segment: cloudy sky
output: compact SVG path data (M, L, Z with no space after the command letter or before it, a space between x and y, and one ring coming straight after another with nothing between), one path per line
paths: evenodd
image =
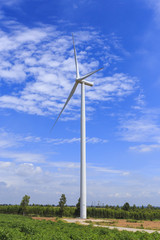
M0 5L0 203L19 203L25 194L31 195L30 203L51 204L57 204L62 193L66 194L68 204L75 204L79 198L80 158L80 85L77 89L73 97L51 133L50 130L54 122L69 94L76 77L73 52L72 33L74 34L81 76L102 66L104 69L87 79L95 83L93 87L86 86L87 147L87 205L96 204L123 205L127 200L130 204L143 205L151 204L160 206L160 105L159 97L160 87L160 50L159 46L160 38L160 0L76 0L61 0L57 1L49 0L1 0Z

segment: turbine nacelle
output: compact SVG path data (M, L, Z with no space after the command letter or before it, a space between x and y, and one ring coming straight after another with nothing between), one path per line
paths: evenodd
M81 79L76 79L76 82L81 84L84 83L85 85L92 86L94 85L94 83L86 81L85 81L80 78Z
M85 85L92 86L94 85L94 83L82 80L81 83L82 81Z

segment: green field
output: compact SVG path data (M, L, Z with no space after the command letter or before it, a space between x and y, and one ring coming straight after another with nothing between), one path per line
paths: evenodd
M25 239L32 240L71 240L69 239L76 240L116 240L160 240L160 234L156 233L151 234L139 232L134 233L125 231L120 232L117 230L110 230L106 228L95 228L91 226L82 226L75 224L71 224L60 221L55 222L34 220L28 217L13 215L0 214L0 240L21 240Z

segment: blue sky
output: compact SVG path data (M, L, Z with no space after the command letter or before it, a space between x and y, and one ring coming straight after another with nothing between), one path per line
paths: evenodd
M123 205L127 200L130 204L143 205L151 204L159 206L160 188L160 105L159 101L160 81L160 71L159 64L160 52L159 48L160 36L160 2L155 0L98 0L81 0L77 1L69 0L54 1L50 0L1 0L0 7L0 162L0 203L19 203L23 195L27 194L31 196L31 203L57 204L61 194L66 194L68 204L75 204L79 198L80 156L80 85L52 132L50 132L50 128L63 106L74 83L76 77L72 39L72 31L74 35L81 76L104 65L104 69L88 79L94 83L93 87L86 87L87 146L87 205L96 204Z

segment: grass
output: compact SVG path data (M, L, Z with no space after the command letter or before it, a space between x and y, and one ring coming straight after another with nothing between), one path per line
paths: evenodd
M65 223L57 219L57 222L48 221L44 220L38 221L40 220L35 220L25 216L0 214L0 240L100 240L156 240L160 240L160 234L156 233L151 234L139 232L134 232L136 233L125 231L111 230L107 228L96 227L92 227L92 221L88 220L90 225L86 226L79 225L72 223ZM110 221L110 225L112 223L115 221ZM106 223L105 221L98 223Z

